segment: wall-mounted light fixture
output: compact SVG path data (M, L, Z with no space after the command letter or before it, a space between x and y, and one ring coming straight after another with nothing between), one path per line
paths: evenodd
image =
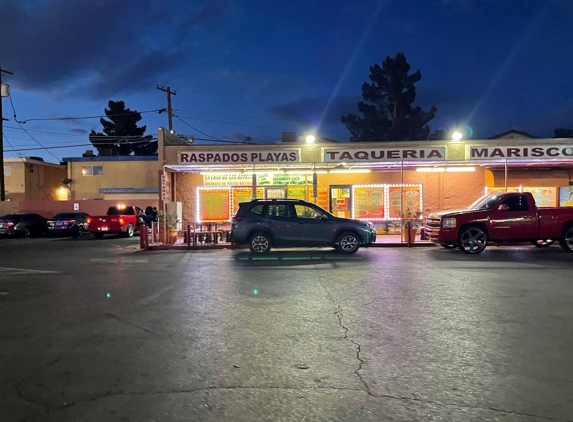
M473 172L476 170L475 167L418 167L420 168L416 168L416 172L440 172L438 173L445 172Z
M371 169L334 169L329 171L330 174L352 174L367 173L371 173Z

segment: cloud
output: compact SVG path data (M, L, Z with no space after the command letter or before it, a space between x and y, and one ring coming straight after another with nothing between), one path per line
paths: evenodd
M318 97L310 98L306 97L289 102L269 107L268 111L276 118L279 119L306 125L314 125L318 123L328 103L328 97ZM340 97L331 102L330 106L324 117L323 123L327 124L336 123L340 123L342 116L351 113L357 113L357 105L361 98L357 97Z
M60 90L80 96L86 96L95 93L102 97L108 96L111 91L129 91L150 83L176 64L175 58L186 57L181 54L187 47L185 40L190 29L210 24L224 17L229 10L231 0L206 1L193 9L185 2L169 0L159 5L149 0L59 0L27 1L0 0L2 15L0 29L0 56L4 68L12 71L20 89L58 95L62 95ZM181 39L174 48L166 49L164 45L174 45L164 38L172 39L177 36ZM192 52L186 50L187 57L192 57Z

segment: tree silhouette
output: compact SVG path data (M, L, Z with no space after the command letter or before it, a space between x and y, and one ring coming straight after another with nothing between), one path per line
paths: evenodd
M554 130L554 138L573 138L573 129L559 128L555 129Z
M434 118L437 109L432 106L429 112L425 112L419 107L412 106L416 96L415 84L421 80L421 74L420 69L409 76L410 67L403 53L398 53L395 58L386 57L381 68L377 63L370 67L370 84L366 83L362 84L362 96L364 100L358 103L358 110L364 117L351 114L340 118L351 134L351 141L355 142L374 141L391 141L426 140L431 130L426 124Z
M152 142L152 135L145 136L146 126L138 127L137 124L142 118L140 113L125 107L124 101L114 101L110 100L108 104L109 109L105 109L105 113L108 119L100 118L100 122L103 127L103 133L92 130L89 136L89 140L98 151L98 155L114 155L127 156L132 154L137 155L157 155L157 141Z

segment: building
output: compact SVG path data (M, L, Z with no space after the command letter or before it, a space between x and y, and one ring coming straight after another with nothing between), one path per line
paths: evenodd
M380 234L392 233L399 226L402 216L414 212L425 216L434 211L465 207L486 193L510 190L527 190L533 192L540 206L573 206L570 186L573 182L573 139L541 139L525 137L490 140L357 143L322 143L281 142L271 145L165 145L165 129L160 129L158 138L160 161L164 162L164 178L160 186L160 204L174 202L180 204L181 221L227 226L239 203L256 197L275 198L300 198L314 202L336 215L369 220L375 223Z

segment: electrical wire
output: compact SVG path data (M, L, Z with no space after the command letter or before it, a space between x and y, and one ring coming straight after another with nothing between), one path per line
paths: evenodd
M28 134L40 147L51 155L58 161L60 160L59 158L50 151L43 145L30 133L25 129L24 128L17 119L17 114L12 100L12 96L10 96L10 101L13 111L14 121L16 121L22 130Z
M17 121L15 117L15 122L24 124L31 121L57 121L78 120L100 118L110 118L106 115L99 115L97 116L93 116L71 117L47 118L34 118L28 119L21 121ZM167 110L163 109L158 109L154 110L149 110L140 112L136 112L140 114L149 113L156 113L160 114ZM133 112L129 112L131 113L115 114L113 116L125 116L133 114Z

